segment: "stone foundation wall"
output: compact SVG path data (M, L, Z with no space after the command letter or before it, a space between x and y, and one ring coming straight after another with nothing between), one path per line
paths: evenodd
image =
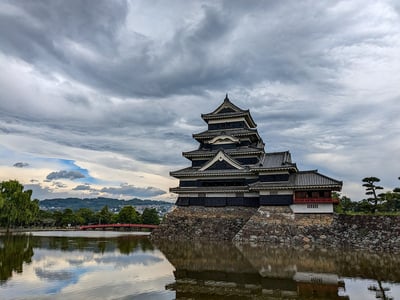
M334 234L331 240L339 245L352 247L359 246L359 248L370 249L387 250L393 252L400 252L400 216L360 216L336 215L334 221L335 221L331 230Z
M284 244L308 247L315 245L319 245L330 247L377 250L384 250L392 252L400 252L400 216L357 216L330 214L295 214L291 213L289 208L260 207L257 211L234 237L234 242L247 242L277 244Z
M178 206L171 212L166 215L163 221L158 228L152 232L152 239L160 238L165 239L190 239L221 240L232 240L235 235L256 212L258 208L238 207L206 207L196 206L184 207Z
M307 248L317 244L326 247L332 247L358 249L383 250L393 252L400 252L400 216L356 216L329 214L294 214L288 206L263 206L259 208L231 207L217 207L178 207L166 216L159 228L152 233L152 238L181 239L231 240L237 243L278 244L294 245Z
M327 232L332 226L334 222L334 216L331 214L294 214L288 206L262 206L257 211L234 237L234 241L241 242L263 242L273 244L294 244L298 245L304 243L323 241L327 238Z

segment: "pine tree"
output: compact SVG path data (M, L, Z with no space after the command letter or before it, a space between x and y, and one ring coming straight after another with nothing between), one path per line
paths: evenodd
M363 185L366 189L366 195L370 195L374 196L367 199L366 199L370 204L372 213L375 213L377 209L379 203L383 201L384 199L377 194L377 191L383 189L383 187L377 185L374 183L380 182L380 179L376 177L366 177L361 181L365 183Z

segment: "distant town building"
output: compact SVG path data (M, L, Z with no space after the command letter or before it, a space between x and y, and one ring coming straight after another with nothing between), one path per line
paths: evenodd
M202 119L208 124L208 130L192 135L199 143L198 150L183 152L183 156L191 161L191 166L180 170L171 172L170 175L179 179L179 186L170 189L170 191L178 194L176 206L200 206L213 207L236 206L252 207L267 206L289 206L294 213L332 213L335 200L332 197L332 191L341 191L342 182L320 174L317 170L299 171L296 164L292 162L290 151L267 153L264 149L265 145L257 130L257 126L249 111L241 109L230 101L227 95L222 104L211 113L201 115Z

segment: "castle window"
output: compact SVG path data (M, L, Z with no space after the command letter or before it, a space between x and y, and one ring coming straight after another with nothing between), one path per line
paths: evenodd
M308 205L307 203L307 208L312 208L310 209L317 208L318 208L318 204L314 203L309 203Z

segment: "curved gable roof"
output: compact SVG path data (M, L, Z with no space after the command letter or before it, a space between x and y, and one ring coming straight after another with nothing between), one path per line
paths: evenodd
M237 169L240 170L245 169L238 162L227 155L226 155L224 151L221 150L209 161L202 167L198 170L201 171L203 171L208 169L212 167L213 165L217 163L224 162L231 168Z
M233 104L229 99L227 94L222 104L216 108L213 112L206 114L202 114L201 116L203 120L207 121L213 119L226 119L240 117L244 117L247 122L251 128L253 128L257 127L257 125L253 119L249 111L250 110L244 110Z

